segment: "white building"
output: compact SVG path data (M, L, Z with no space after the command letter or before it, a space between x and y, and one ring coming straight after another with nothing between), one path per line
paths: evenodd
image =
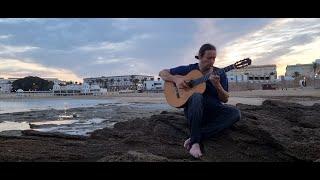
M313 69L313 65L311 64L297 64L295 65L289 65L286 67L286 71L285 76L289 76L293 77L296 75L294 74L299 74L301 76L308 77L312 78L314 76Z
M0 93L10 93L12 89L12 84L10 80L2 78L0 78Z
M294 81L292 80L296 79L291 76L286 76L282 75L281 77L280 75L279 81L284 81L282 80L289 81Z
M225 74L227 74L228 82L275 82L277 78L277 76L276 65L262 65L252 66L253 65L240 69L235 69L230 71Z
M53 86L53 92L54 94L63 95L73 94L94 95L99 95L105 93L106 93L106 91L105 89L101 89L100 86L96 85L90 85L87 83L83 83L82 85L76 84L71 84L63 86L58 85L60 84L55 83Z
M154 76L140 75L125 75L123 76L112 76L104 77L88 78L84 78L83 82L86 83L90 84L88 85L94 85L92 84L98 85L103 88L107 88L109 90L120 90L133 89L135 85L137 85L147 80L154 80Z
M164 90L164 82L161 78L161 81L159 77L158 81L154 81L153 79L153 81L149 80L144 82L144 89L148 91L159 90Z
M89 90L90 94L97 95L103 94L102 93L102 88L99 87L101 86L95 85L91 85ZM106 89L103 89L103 92L106 93Z
M18 79L16 78L7 78L9 79L0 78L0 93L10 93L12 89L12 83L16 80Z

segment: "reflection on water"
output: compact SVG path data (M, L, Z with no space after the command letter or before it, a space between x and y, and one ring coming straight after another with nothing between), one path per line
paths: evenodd
M20 112L40 110L53 109L62 110L72 108L86 107L101 106L107 107L112 106L116 106L118 107L125 106L142 109L153 110L162 110L170 108L169 104L163 103L154 103L150 104L140 103L119 103L116 99L79 99L65 98L63 99L12 99L0 100L0 114L7 113Z
M26 130L30 129L42 132L56 132L73 135L79 135L88 136L90 132L107 127L108 127L112 128L115 123L116 122L108 122L107 119L97 118L91 118L93 119L83 120L64 120L37 122L32 122L31 126L32 127L32 125L37 125L38 127L37 128L30 128L30 126L28 122L11 122L7 121L0 123L0 132L4 131L19 130Z
M52 109L62 110L66 108L90 107L103 103L112 103L116 102L116 100L110 99L79 99L65 98L63 99L12 99L0 100L0 114L7 113L20 112L36 110L42 110L49 109L54 108Z

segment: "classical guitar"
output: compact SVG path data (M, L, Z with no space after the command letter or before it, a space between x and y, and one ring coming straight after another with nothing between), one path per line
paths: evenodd
M198 70L193 70L186 75L184 76L178 75L174 75L176 76L183 77L185 81L190 88L186 88L182 89L177 87L177 85L173 82L166 81L164 84L164 93L168 104L174 107L178 108L182 107L186 103L190 96L194 93L204 93L204 92L206 88L206 83L205 83L209 78L212 73L219 75L223 73L223 72L227 72L234 69L240 69L245 67L251 65L251 59L247 58L246 58L224 68L215 70L212 72L205 75L204 75Z

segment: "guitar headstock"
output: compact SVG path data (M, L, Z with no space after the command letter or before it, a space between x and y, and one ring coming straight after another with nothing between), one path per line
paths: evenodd
M245 58L245 59L238 61L234 64L234 66L236 69L240 69L248 66L251 65L252 60L249 58Z

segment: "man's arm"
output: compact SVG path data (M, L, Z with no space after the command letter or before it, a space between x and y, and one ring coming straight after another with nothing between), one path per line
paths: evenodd
M163 70L159 72L159 76L165 81L175 82L175 76L174 76L170 74L170 70L166 69Z
M224 89L220 83L219 81L219 83L215 85L218 95L219 99L224 103L227 103L228 102L229 94L228 92L224 90Z
M180 88L188 88L188 86L182 77L172 75L168 69L165 69L159 72L159 76L165 81L173 82Z
M224 103L228 102L229 94L223 87L220 82L220 76L216 75L212 75L211 74L210 79L212 83L215 87L217 91L218 95L218 98Z

